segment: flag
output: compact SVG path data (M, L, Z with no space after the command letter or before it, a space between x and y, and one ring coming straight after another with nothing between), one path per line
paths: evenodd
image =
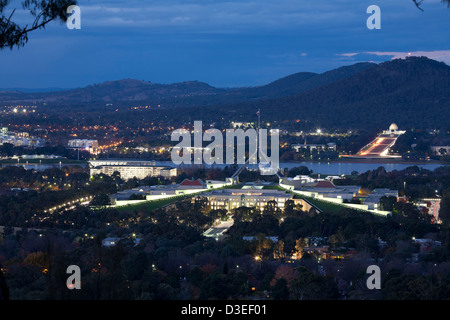
M257 116L261 115L260 114L260 109L258 109L258 111L256 113Z

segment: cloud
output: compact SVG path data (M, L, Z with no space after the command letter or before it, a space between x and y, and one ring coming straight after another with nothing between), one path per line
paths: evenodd
M83 16L83 22L86 26L99 27L145 27L149 28L190 27L189 31L218 32L237 30L284 29L306 27L325 27L332 22L340 21L345 22L356 13L351 10L354 1L346 0L335 3L323 0L310 1L284 0L275 1L271 0L225 0L203 1L199 0L181 1L159 1L145 2L132 0L127 2L109 1L104 1L100 4L93 5L88 2L79 1Z
M216 86L259 85L292 73L301 71L322 72L360 61L380 62L408 55L407 50L414 50L411 55L423 55L450 64L448 49L449 9L438 0L424 0L424 12L417 9L411 0L401 1L378 0L382 13L382 30L368 30L366 26L367 8L373 1L349 0L151 0L104 0L100 1L78 0L81 11L81 30L68 30L63 24L51 23L46 29L33 32L27 45L19 50L2 51L0 87L42 87L44 82L49 86L74 86L85 85L105 79L118 79L132 77L165 83L195 79L208 82ZM22 24L30 23L30 13L19 8L14 17ZM10 7L20 7L20 0L13 0ZM67 69L70 65L70 77Z
M391 59L403 59L409 56L424 56L437 61L443 62L450 65L450 50L435 50L433 51L413 51L409 52L393 51L382 51L358 52L337 54L335 55L339 57L338 60L357 61L385 61Z
M445 63L450 65L450 50L438 50L434 51L424 51L402 52L366 52L369 54L373 54L377 56L391 56L392 58L393 59L404 58L408 56L425 56L433 60L445 62Z

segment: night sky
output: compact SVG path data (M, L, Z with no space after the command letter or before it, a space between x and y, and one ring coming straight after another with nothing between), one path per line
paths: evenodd
M327 1L321 0L225 0L96 1L78 0L81 11L81 30L69 30L65 24L53 23L44 30L33 32L27 45L19 49L0 51L0 88L74 88L111 80L131 78L159 83L169 83L196 80L218 87L255 86L265 84L293 73L302 71L321 72L360 61L380 62L408 55L423 55L450 64L450 9L438 0L423 0L423 12L415 7L411 0L384 1L346 0ZM366 27L367 7L374 4L381 8L381 30L370 30ZM32 16L18 9L14 16L16 22L30 23ZM14 0L10 8L18 3Z

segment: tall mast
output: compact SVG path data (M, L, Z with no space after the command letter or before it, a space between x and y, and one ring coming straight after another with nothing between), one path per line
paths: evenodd
M258 156L259 158L261 157L259 153L260 153L260 152L259 148L260 149L259 141L260 135L259 137L260 133L260 109L258 109L257 113L258 117L257 134L257 147L256 145L257 149L255 150L257 150L256 155L257 159L256 159L258 162Z
M257 130L259 134L260 122L260 110L259 108L257 115L258 113L258 130Z

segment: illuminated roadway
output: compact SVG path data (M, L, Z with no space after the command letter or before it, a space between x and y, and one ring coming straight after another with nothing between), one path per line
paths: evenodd
M397 139L397 137L385 137L379 136L374 140L359 151L357 155L362 156L368 156L366 157L376 156L378 157L387 156L390 148L394 145Z

